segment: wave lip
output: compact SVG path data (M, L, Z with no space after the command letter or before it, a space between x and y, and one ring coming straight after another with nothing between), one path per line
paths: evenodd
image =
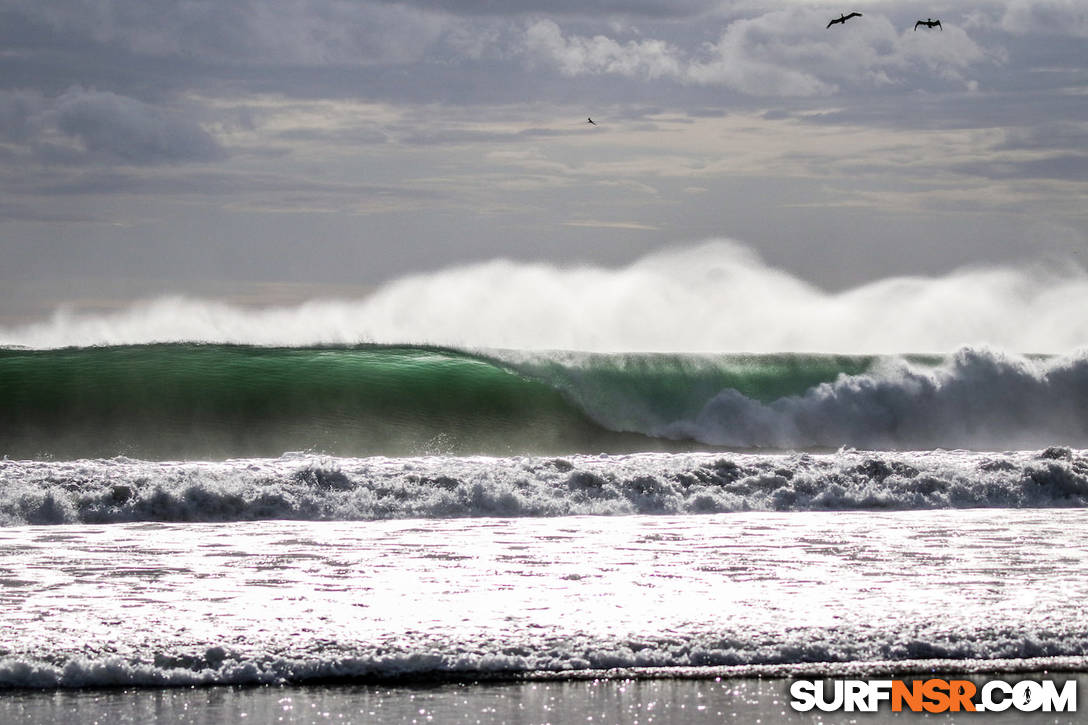
M908 509L1088 507L1088 451L1056 447L1034 452L990 453L943 451L908 453L844 450L834 454L643 454L619 456L519 457L512 458L452 457L337 459L304 455L219 462L150 462L125 459L66 461L0 461L0 525L148 522L216 522L273 519L322 520L489 517L544 517L578 515L698 514L745 511L904 510Z

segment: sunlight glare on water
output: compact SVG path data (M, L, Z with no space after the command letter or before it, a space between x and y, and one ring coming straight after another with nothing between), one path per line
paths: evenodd
M2 605L12 644L4 677L72 683L103 677L101 667L113 667L117 681L266 682L430 672L497 672L620 667L740 665L794 662L1061 655L1082 645L1088 619L1081 604L1088 596L1088 517L1080 510L1043 511L977 510L967 511L757 513L720 515L417 520L366 522L241 522L230 525L152 524L0 528L0 561L7 572ZM32 673L11 668L12 661L43 666ZM66 672L45 662L72 662Z

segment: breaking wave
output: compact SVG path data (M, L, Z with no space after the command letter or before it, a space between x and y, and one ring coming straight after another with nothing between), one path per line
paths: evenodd
M277 348L225 345L166 344L49 350L0 349L0 454L12 458L106 458L120 455L145 459L270 457L298 449L340 456L499 455L718 449L834 450L842 446L877 449L965 448L983 450L1088 445L1088 354L1047 357L1014 355L985 348L965 348L949 356L738 355L557 353L376 346Z
M746 511L900 510L905 509L1083 507L1088 505L1088 452L1050 447L1044 451L994 454L961 452L881 453L846 450L831 454L682 454L646 453L623 456L517 457L510 458L450 457L334 459L301 455L220 462L153 462L124 459L65 461L0 461L0 525L141 522L215 522L272 519L320 520L657 514L678 515Z
M278 685L340 682L390 684L615 679L818 676L874 677L879 675L945 672L993 672L1082 671L1088 661L1082 654L1088 645L1083 635L1068 632L1029 639L1009 633L1003 637L952 642L924 631L934 642L918 639L905 646L894 640L903 633L879 633L874 641L848 642L817 629L796 629L782 641L752 643L739 638L708 635L679 645L674 639L641 638L636 642L595 643L555 639L550 653L533 656L527 646L489 642L488 652L460 647L454 642L427 642L423 651L336 654L326 657L279 653L249 655L220 646L207 647L206 651L159 655L154 662L135 662L119 656L71 658L56 664L34 658L0 657L0 688L189 687L219 685Z

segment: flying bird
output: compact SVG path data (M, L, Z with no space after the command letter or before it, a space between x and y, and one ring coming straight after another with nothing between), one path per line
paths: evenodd
M862 17L862 13L857 12L853 12L847 15L845 14L840 14L840 18L831 20L826 27L829 28L835 24L845 24L846 21L854 17Z
M589 117L587 119L587 124L596 125L598 125L591 119L593 118Z
M919 20L914 27L915 32L917 30L919 25L923 25L929 28L938 27L943 33L943 27L939 19L933 20L928 18L925 21Z

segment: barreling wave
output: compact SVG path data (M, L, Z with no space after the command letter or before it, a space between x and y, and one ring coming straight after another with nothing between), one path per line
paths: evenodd
M343 455L399 455L564 449L578 441L607 448L622 445L623 436L600 428L553 389L470 354L425 347L285 348L179 344L167 345L0 351L0 453L13 457L95 457L121 455L144 458L219 458L245 456L276 456L289 450L312 450Z
M101 458L121 455L148 459L270 457L298 450L341 456L500 455L717 449L833 450L843 446L878 449L966 448L977 449L1042 448L1051 445L1088 447L1088 355L1034 358L968 347L950 356L712 355L551 353L506 351L472 352L444 348L368 346L301 348L270 348L228 345L165 344L49 350L0 349L0 455L12 458Z
M64 461L0 461L0 525L51 524L94 524L128 522L214 522L274 519L311 520L494 517L543 517L581 515L677 515L753 511L901 510L905 509L1088 507L1088 452L1054 447L1042 451L1002 453L933 452L911 453L842 451L831 454L775 454L645 453L621 456L517 457L442 457L335 459L300 455L220 462L153 462L124 459Z

